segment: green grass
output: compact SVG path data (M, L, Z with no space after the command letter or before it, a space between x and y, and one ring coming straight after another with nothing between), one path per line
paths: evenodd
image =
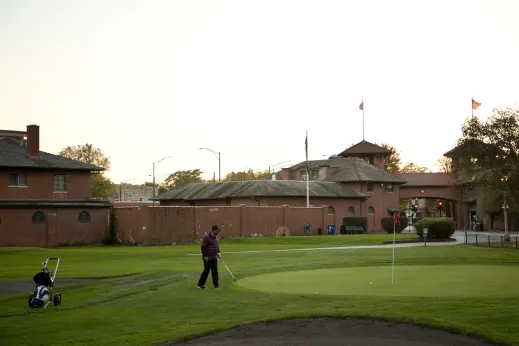
M125 246L46 249L24 248L0 248L0 280L21 279L30 280L46 257L59 256L62 261L56 282L63 296L63 306L36 310L27 308L27 294L0 297L0 337L2 345L116 345L120 344L145 345L161 343L251 322L299 316L369 316L415 322L460 331L513 345L519 343L519 291L508 282L494 276L491 271L475 270L473 274L494 282L496 292L507 291L508 296L432 296L413 291L407 296L378 295L368 296L357 293L342 296L298 293L288 294L252 291L233 282L224 267L220 264L221 291L209 289L202 291L195 288L202 266L201 257L187 255L199 252L199 244L190 245L155 247ZM392 235L362 235L358 236L222 239L221 246L225 261L238 279L246 281L250 276L283 272L286 276L298 271L328 268L351 270L359 275L373 267L390 274L392 249L366 249L299 251L255 253L225 253L230 251L289 248L302 248L373 244L388 239L392 239ZM511 249L489 249L460 245L401 248L395 250L397 267L396 278L403 265L416 270L417 280L425 280L426 273L421 274L420 266L441 266L447 269L452 265L490 265L519 274L519 251ZM82 284L60 286L60 277L105 277L105 279Z
M305 270L267 274L251 276L239 281L239 285L249 289L276 293L338 295L377 296L387 296L446 297L470 298L475 297L514 297L518 294L512 290L500 289L504 287L519 287L519 275L515 266L483 265L453 265L404 266L396 265L393 284L391 266L340 268Z

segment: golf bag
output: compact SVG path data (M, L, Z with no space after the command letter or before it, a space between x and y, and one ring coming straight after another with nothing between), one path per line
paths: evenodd
M53 283L51 279L50 273L42 271L36 274L33 278L33 280L37 286L34 292L29 298L29 306L32 308L39 308L43 307L46 302L49 301L50 297L48 288L53 286Z

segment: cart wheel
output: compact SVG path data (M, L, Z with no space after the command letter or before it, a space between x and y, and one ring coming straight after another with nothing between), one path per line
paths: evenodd
M32 304L31 306L32 299L34 296L34 294L30 294L28 300L28 304L31 308Z
M54 295L54 306L58 306L61 305L61 294L58 293Z

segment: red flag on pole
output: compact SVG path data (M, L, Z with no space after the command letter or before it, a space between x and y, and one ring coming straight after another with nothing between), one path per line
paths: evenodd
M398 212L396 211L394 211L393 218L394 224L399 225L400 225L400 224L398 216Z

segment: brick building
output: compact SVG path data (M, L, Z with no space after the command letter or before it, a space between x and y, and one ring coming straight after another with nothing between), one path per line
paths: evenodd
M52 154L40 151L40 134L38 125L28 125L26 131L0 130L0 245L37 246L53 246L61 244L89 244L102 242L106 235L110 203L91 198L91 174L102 172L104 168L76 161Z
M384 148L364 140L325 160L313 160L308 162L309 176L307 178L306 161L297 164L257 181L192 184L182 188L159 195L155 199L160 201L161 205L236 206L240 204L274 206L284 205L297 206L306 206L306 180L310 178L310 205L320 207L326 204L334 216L336 226L340 225L344 216L367 216L369 231L381 231L381 219L390 215L393 210L401 209L400 203L403 199L416 201L419 207L418 216L428 216L424 200L437 200L443 203L442 216L452 217L457 223L458 229L471 229L471 219L476 215L481 221L483 230L504 230L503 212L489 210L485 196L485 188L474 184L469 180L459 179L456 173L456 164L466 154L462 148L455 148L444 155L453 159L453 173L401 173L391 174L385 170L385 160L391 153ZM517 213L510 213L511 229L519 229L519 219Z

